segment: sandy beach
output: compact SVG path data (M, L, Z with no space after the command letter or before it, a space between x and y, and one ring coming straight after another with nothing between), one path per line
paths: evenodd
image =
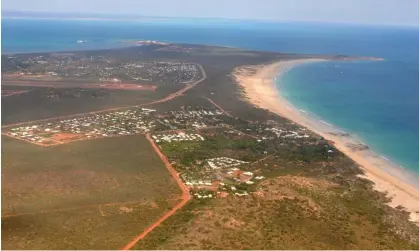
M269 110L293 121L311 130L329 140L335 142L335 146L358 164L363 169L365 173L364 177L375 183L375 189L385 193L391 198L390 206L395 207L402 205L410 214L412 221L419 223L419 189L412 184L410 175L380 156L369 150L356 150L350 145L359 144L360 142L349 136L345 136L338 134L339 130L326 122L312 118L305 112L291 105L288 101L281 97L280 92L275 86L274 79L293 67L300 64L321 62L326 60L322 59L303 59L299 60L295 60L276 62L268 65L254 66L247 66L237 69L234 74L238 84L242 86L248 101L261 108Z

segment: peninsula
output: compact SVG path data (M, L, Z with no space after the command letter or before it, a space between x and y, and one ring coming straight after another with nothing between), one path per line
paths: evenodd
M273 85L273 80L280 73L302 63L314 63L326 60L349 60L366 58L328 55L307 55L265 52L213 46L162 43L155 41L136 41L134 47L103 50L2 55L2 245L4 249L229 249L419 249L419 228L416 224L417 192L396 175L387 173L385 164L370 156L366 146L359 146L347 134L336 131L325 122L318 122L283 99Z

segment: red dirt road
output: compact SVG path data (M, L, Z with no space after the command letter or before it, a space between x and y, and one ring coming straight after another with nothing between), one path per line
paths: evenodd
M179 177L179 175L176 171L171 165L168 160L160 150L159 148L152 139L148 133L146 137L152 146L155 151L163 162L170 173L176 181L178 185L182 191L182 201L176 205L169 211L164 214L164 215L151 225L145 229L142 233L135 238L129 243L120 250L128 250L132 248L136 243L142 239L155 228L157 227L168 218L173 215L176 211L182 208L192 197L189 192L188 188L182 181Z

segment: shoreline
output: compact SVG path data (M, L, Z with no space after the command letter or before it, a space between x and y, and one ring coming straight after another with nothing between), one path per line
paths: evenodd
M365 174L360 176L374 182L374 189L381 192L386 193L391 200L388 205L394 208L400 205L409 213L411 221L419 224L419 188L410 183L411 179L410 175L391 163L388 159L370 150L364 150L358 151L351 148L348 144L358 144L362 142L350 136L345 136L341 135L342 131L327 122L312 117L306 112L294 106L287 100L281 96L280 91L275 85L275 79L294 67L298 65L311 63L324 62L329 61L325 59L300 59L296 60L282 61L260 66L255 66L252 68L257 68L254 74L243 74L235 73L234 77L239 85L243 87L246 100L256 106L265 109L284 117L300 125L305 127L328 140L335 142L335 147L358 164Z

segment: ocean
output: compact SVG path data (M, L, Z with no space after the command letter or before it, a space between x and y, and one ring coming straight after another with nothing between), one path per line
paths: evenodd
M167 42L190 43L229 46L258 50L282 52L381 57L383 61L331 62L302 65L294 68L281 76L278 80L282 95L294 105L314 116L352 134L370 146L374 152L419 175L419 27L366 26L342 24L300 23L286 23L222 20L196 20L188 19L133 21L52 20L2 19L2 53L13 53L112 48L126 46L120 41L134 39L158 40ZM77 43L77 40L86 40L86 43Z

